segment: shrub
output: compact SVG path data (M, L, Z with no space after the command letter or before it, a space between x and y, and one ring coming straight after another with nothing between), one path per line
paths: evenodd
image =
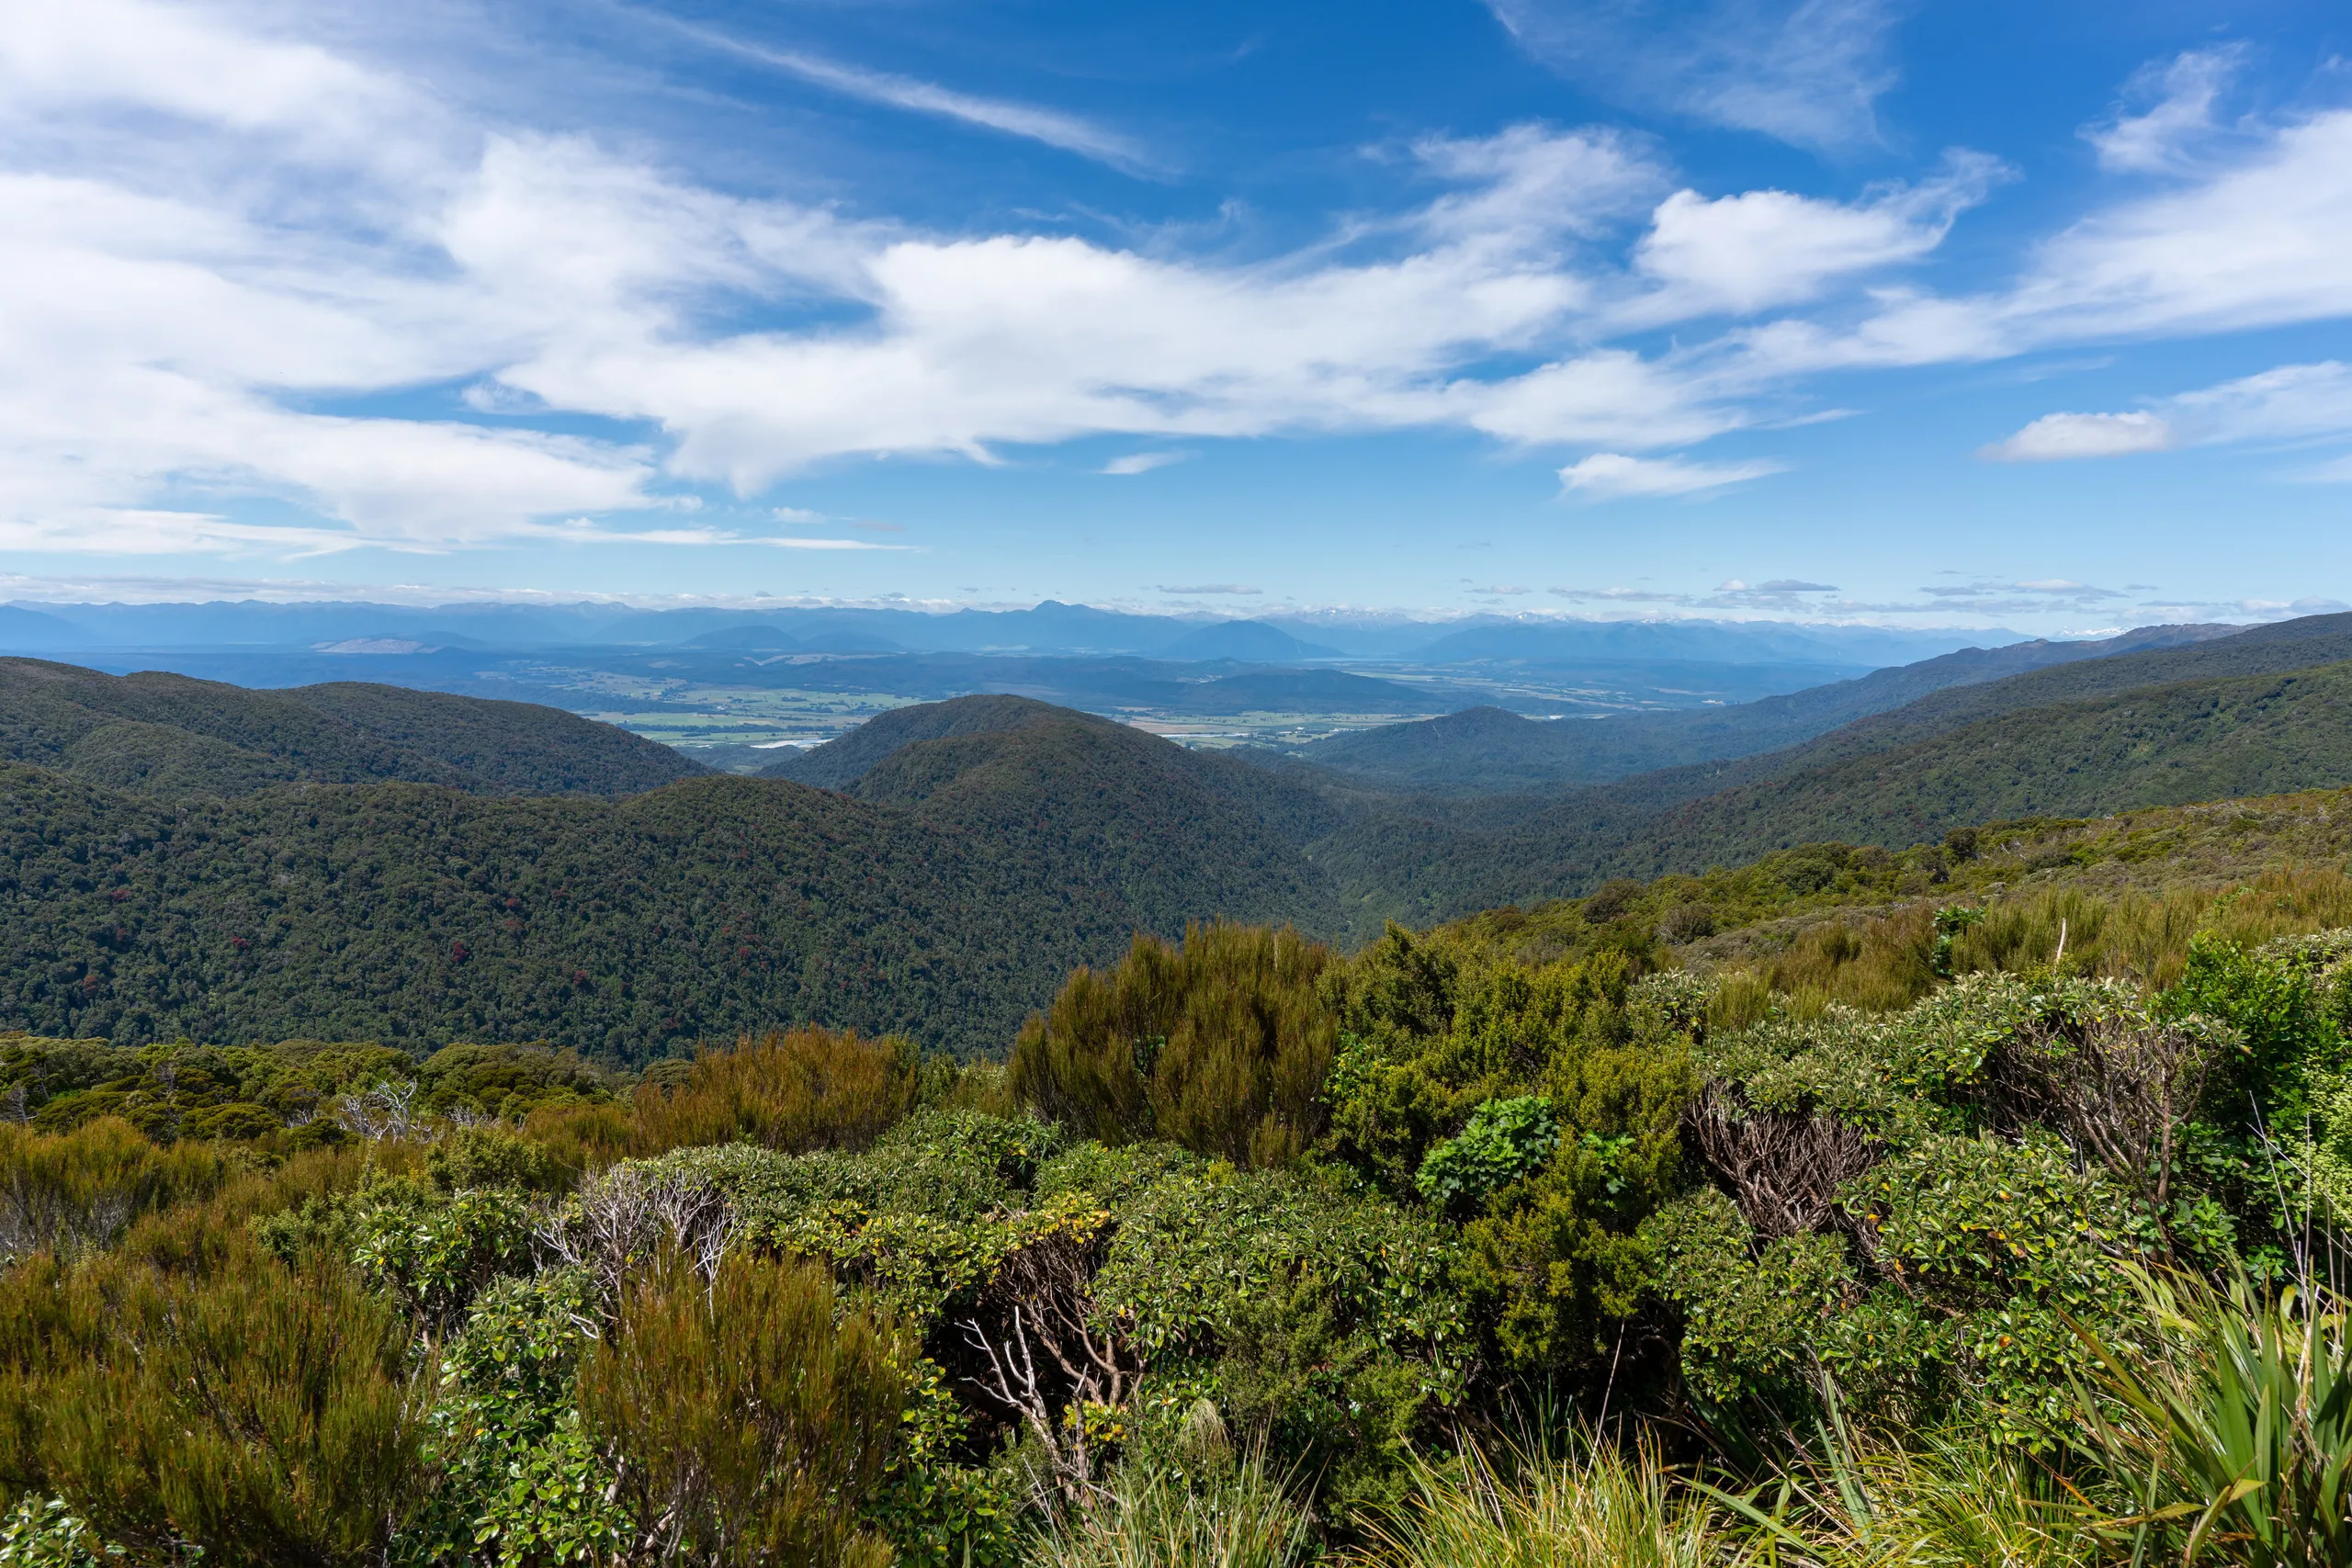
M0 1486L61 1496L107 1539L159 1555L186 1541L219 1562L335 1564L376 1562L421 1480L416 1444L419 1383L430 1370L409 1358L406 1321L338 1267L322 1260L288 1271L243 1241L209 1275L174 1275L118 1257L70 1270L40 1258L6 1275L0 1314L8 1325L0 1353Z
M114 1246L134 1219L218 1189L238 1168L220 1151L190 1145L162 1149L126 1122L106 1117L59 1135L0 1122L0 1263L43 1247L69 1255Z
M912 1109L919 1087L920 1063L913 1043L899 1036L867 1038L852 1032L810 1028L745 1038L729 1050L706 1052L695 1058L686 1082L671 1091L644 1088L633 1098L635 1155L655 1155L673 1148L745 1141L792 1153L828 1148L862 1148Z
M907 1393L898 1345L861 1312L842 1312L823 1269L738 1255L728 1257L708 1280L675 1254L645 1269L626 1292L616 1324L581 1365L580 1401L585 1429L623 1477L623 1494L641 1529L639 1550L665 1559L682 1551L702 1563L885 1563L888 1549L855 1529L854 1512L882 1474Z
M1339 968L1337 955L1286 928L1277 931L1221 922L1190 927L1179 949L1140 934L1125 958L1106 974L1082 968L1071 976L1046 1012L1028 1021L1013 1048L1008 1087L1019 1100L1089 1136L1114 1145L1156 1135L1239 1165L1275 1165L1295 1157L1321 1133L1328 1111L1318 1095L1339 1045L1337 1020L1322 983Z
M1548 1100L1538 1095L1490 1100L1480 1106L1459 1134L1432 1147L1419 1167L1415 1184L1425 1198L1441 1208L1464 1208L1478 1202L1489 1192L1540 1168L1560 1139Z
M562 1172L543 1144L498 1128L460 1127L445 1134L425 1155L425 1171L435 1187L444 1192L494 1187L533 1191L554 1190L562 1184Z
M606 1074L571 1050L556 1051L541 1045L457 1043L441 1048L415 1068L423 1107L432 1112L466 1111L510 1121L519 1121L540 1105L608 1100L611 1087Z

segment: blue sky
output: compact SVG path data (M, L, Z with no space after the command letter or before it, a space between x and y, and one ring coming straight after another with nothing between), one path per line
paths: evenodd
M2318 3L1500 0L1382 4L515 3L24 0L0 57L0 595L35 597L530 593L1005 604L1052 596L1134 608L1769 615L2064 631L2341 607L2352 586L2352 17Z

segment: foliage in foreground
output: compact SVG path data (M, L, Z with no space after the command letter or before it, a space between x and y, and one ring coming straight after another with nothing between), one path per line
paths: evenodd
M2118 908L2061 915L2047 953L2002 933L2003 905L1916 932L1924 989L1874 1011L1748 972L1661 971L1640 943L1602 942L1535 964L1464 933L1391 934L1351 960L1282 933L1219 926L1077 978L1001 1070L924 1061L907 1042L812 1030L756 1037L621 1088L552 1053L468 1047L406 1071L357 1045L200 1055L18 1039L0 1048L28 1108L0 1134L0 1486L10 1505L5 1561L62 1561L113 1544L141 1560L295 1562L1282 1563L1351 1552L1386 1562L2013 1562L2341 1561L2346 1420L2342 1307L2324 1262L2352 1172L2351 936L2245 928L2228 902L2199 915L2161 988L2080 955L2121 951ZM1512 1445L1517 1409L1548 1399L1572 1438ZM254 1106L271 1125L205 1134L214 1105Z

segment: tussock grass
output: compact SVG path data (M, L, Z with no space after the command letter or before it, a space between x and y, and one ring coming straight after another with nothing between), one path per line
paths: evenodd
M1767 1561L1768 1539L1745 1526L1708 1490L1691 1485L1646 1442L1628 1448L1583 1437L1568 1443L1490 1451L1471 1444L1451 1464L1422 1463L1410 1498L1392 1518L1375 1524L1366 1568L1728 1568Z
M1138 1466L1124 1467L1104 1495L1039 1538L1031 1561L1036 1568L1287 1568L1313 1561L1319 1554L1310 1518L1260 1456L1250 1456L1224 1477L1192 1485L1171 1473Z

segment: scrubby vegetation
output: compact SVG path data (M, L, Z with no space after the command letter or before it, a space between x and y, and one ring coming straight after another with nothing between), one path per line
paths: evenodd
M0 1561L442 1563L1385 1564L2344 1562L2352 1391L2337 1225L2352 1206L2352 883L2325 870L2204 886L2185 846L2165 886L2132 845L2193 838L2194 821L2168 813L2129 824L2014 823L1900 858L1818 845L1733 874L1608 887L1586 900L1385 937L1351 957L1281 930L1212 923L1073 976L994 1066L926 1055L909 1039L810 1029L753 1036L627 1077L548 1047L454 1044L422 1059L374 1045L300 1041L233 1047L0 1037L0 1193L7 1249L0 1296ZM2273 807L2272 831L2315 831L2310 802Z

